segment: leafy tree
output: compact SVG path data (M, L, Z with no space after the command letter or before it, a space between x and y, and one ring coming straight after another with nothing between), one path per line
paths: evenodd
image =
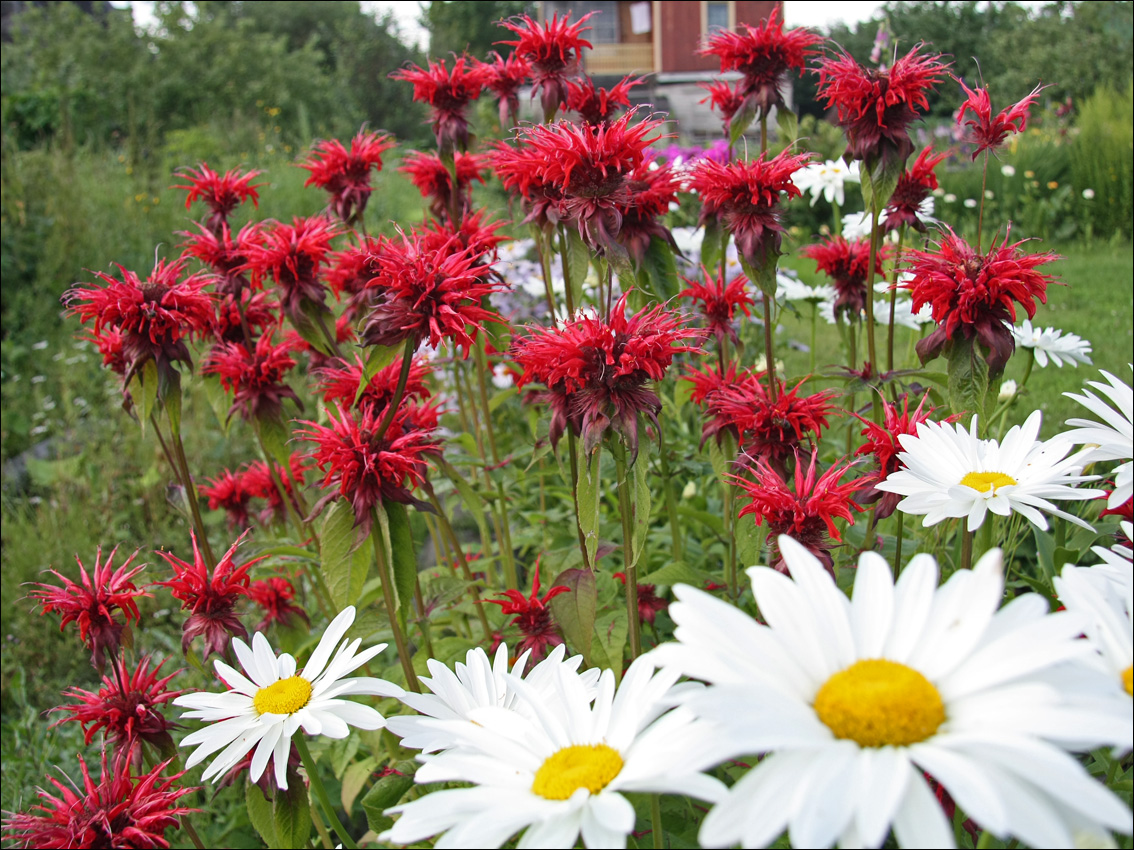
M466 51L472 56L483 59L492 50L506 52L508 48L498 48L495 43L507 39L509 33L496 25L499 20L526 13L534 14L535 3L519 0L433 0L423 10L421 23L430 32L430 55L442 58L451 53L459 54Z

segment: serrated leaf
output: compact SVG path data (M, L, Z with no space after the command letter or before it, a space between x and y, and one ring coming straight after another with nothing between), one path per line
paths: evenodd
M392 363L404 349L404 346L389 346L375 345L370 348L354 402L356 405L362 396L374 375Z
M391 567L398 604L398 613L404 629L409 607L408 601L413 598L417 572L413 538L405 504L388 501L384 505L388 523L388 530L392 556Z
M330 348L327 340L317 322L310 314L322 312L324 316L324 322L329 316L333 326L334 318L325 305L316 304L305 298L301 304L301 308L297 316L293 311L289 313L288 317L293 327L305 341L318 351L328 356L334 356L334 352Z
M770 299L774 300L778 284L777 279L777 259L778 255L773 246L769 246L764 255L756 265L751 264L742 253L738 257L742 268L749 280L755 284L761 293L768 295Z
M610 669L614 672L616 684L620 680L623 668L623 659L629 631L625 606L620 606L599 617L595 624L595 640L592 644L593 666Z
M353 510L347 501L339 500L333 502L325 513L319 537L322 568L327 585L337 609L341 610L356 603L367 580L372 553L368 540L355 549L354 543L357 537Z
M730 146L734 148L749 127L757 114L756 103L749 98L745 98L740 109L735 113L730 122L729 129Z
M309 799L306 787L300 782L292 782L286 791L278 789L272 807L277 847L284 848L298 848L307 846L312 824Z
M577 463L579 472L576 493L579 527L582 532L590 563L594 563L597 550L599 534L599 515L600 499L599 494L601 459L601 445L588 457L584 445L585 440L576 440Z
M948 358L948 388L951 406L955 414L967 412L979 414L981 425L987 427L984 415L984 408L989 386L989 374L988 365L982 356L975 340L955 339L950 344Z
M883 155L876 160L864 160L860 169L862 195L865 209L868 213L872 210L883 210L893 193L904 169L904 161L892 156Z
M648 442L642 442L643 448L633 467L634 484L633 525L633 558L630 566L635 566L640 560L644 550L649 528L652 503L652 498L648 480Z
M738 560L742 569L760 564L764 540L766 536L766 526L758 527L750 516L738 518L734 526L736 550ZM738 511L741 506L737 504Z
M777 111L776 117L779 136L779 146L781 150L791 146L796 140L798 136L798 119L795 113L791 110L781 106Z
M375 757L371 756L352 764L345 770L342 780L341 797L343 807L347 815L351 815L354 802L379 762Z
M722 227L717 220L713 220L705 224L705 230L701 250L701 264L712 273L716 274L720 269L726 254L730 235L728 230Z
M263 449L269 459L274 459L286 468L290 461L290 452L287 444L291 437L290 429L280 410L272 412L264 412L258 413L255 420L257 433Z
M651 240L642 264L642 271L648 279L649 289L657 301L667 301L674 297L679 290L677 266L673 248L667 240L654 236Z
M372 787L361 800L361 804L366 814L369 828L380 833L391 826L392 820L384 814L385 810L399 803L408 790L413 787L417 764L411 760L398 762L394 767L393 771L377 780Z
M566 569L555 578L552 586L565 586L571 589L570 593L562 593L552 598L549 603L554 618L572 649L582 654L589 664L595 622L597 594L594 572L587 569Z
M250 821L257 832L268 847L273 848L280 846L277 839L275 821L272 810L272 803L264 798L263 793L255 783L247 782L245 788L245 795L246 807Z
M204 389L206 397L223 432L227 436L231 421L227 415L230 407L230 403L218 377L214 375L206 375L201 378L201 383Z
M139 410L139 420L144 431L157 403L158 385L158 377L156 361L152 359L145 362L140 374L136 373L135 378L131 382L131 393L138 404Z

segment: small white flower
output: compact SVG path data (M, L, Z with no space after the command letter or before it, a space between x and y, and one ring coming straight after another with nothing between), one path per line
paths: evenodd
M203 779L215 779L227 772L255 747L250 769L251 781L258 781L272 760L278 787L287 789L287 764L293 734L301 727L308 734L345 739L352 726L369 730L382 728L386 720L373 708L341 698L351 695L401 696L403 689L391 683L370 677L344 678L382 651L387 644L380 644L356 654L362 640L344 641L335 649L355 619L355 608L347 607L330 623L303 670L296 674L296 659L288 653L277 657L261 632L254 634L251 648L237 637L231 643L246 676L218 659L214 664L218 675L232 690L219 694L201 692L178 696L173 704L190 709L181 718L202 720L210 724L184 737L181 746L197 746L184 765L189 769L220 750L220 754L203 774Z
M842 221L842 236L850 241L867 238L871 235L871 222L870 215L866 212L859 212L844 215Z
M1009 401L1015 397L1018 391L1018 386L1016 381L1010 379L1002 382L998 395L998 401L1003 402Z
M688 481L682 491L681 499L685 500L692 499L697 493L697 487L695 481Z
M1095 198L1095 192L1092 188L1087 188L1082 191L1082 196L1084 199L1091 200Z
M828 285L809 286L796 277L777 271L777 288L776 299L781 302L788 301L805 301L811 303L819 303L834 297L835 292L834 288Z
M492 382L497 389L507 389L513 386L514 382L512 375L508 371L506 365L502 363L498 363L493 367Z
M994 194L992 190L985 190L984 195L986 199L990 200L994 199Z
M31 346L32 350L37 351L41 351L47 349L50 343L46 340L42 340L35 343Z
M1011 164L1006 164L1001 167L1001 172L1003 176L1007 177L1011 177L1016 174L1016 170Z
M860 182L860 164L855 160L849 167L841 158L834 161L817 162L809 164L792 175L792 181L800 191L811 193L811 205L815 206L821 194L829 203L836 203L841 207L845 205L845 182Z
M1095 446L1093 460L1126 460L1116 470L1115 490L1109 495L1108 508L1115 509L1134 496L1134 392L1130 386L1104 370L1099 370L1109 383L1092 381L1088 384L1110 399L1111 405L1087 390L1081 395L1063 393L1068 397L1078 402L1103 420L1103 423L1082 419L1070 419L1067 424L1076 427L1062 436L1076 443Z
M1101 496L1103 491L1077 488L1071 485L1098 478L1079 474L1091 453L1086 449L1068 457L1073 445L1066 437L1038 443L1041 413L1035 410L1024 423L1009 430L1002 443L977 438L978 417L973 416L968 432L959 424L928 422L918 424L916 435L900 435L898 439L903 449L899 456L902 468L877 485L877 489L906 496L897 506L903 513L926 516L922 524L928 527L949 518L967 517L967 529L971 532L980 527L989 511L1002 517L1017 512L1041 529L1049 528L1041 510L1090 529L1084 521L1055 507L1050 500L1087 500Z
M963 206L969 209L974 209L978 206L978 202L974 199L970 198L966 198L963 202Z
M1019 328L1008 324L1017 345L1021 347L1033 349L1036 362L1042 368L1047 367L1049 359L1060 369L1065 362L1075 367L1080 363L1091 364L1090 354L1092 350L1091 343L1074 334L1055 329L1051 327L1043 328L1033 326L1030 320L1024 319Z
M951 204L957 202L957 196L952 193L948 193L944 195L943 200L947 203Z

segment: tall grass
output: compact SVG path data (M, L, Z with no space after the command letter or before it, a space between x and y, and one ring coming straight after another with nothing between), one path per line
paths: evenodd
M1082 106L1078 120L1079 134L1075 142L1072 168L1076 185L1094 191L1094 198L1088 208L1088 215L1096 236L1104 238L1117 234L1130 238L1134 224L1134 81L1122 93L1109 88L1100 88Z

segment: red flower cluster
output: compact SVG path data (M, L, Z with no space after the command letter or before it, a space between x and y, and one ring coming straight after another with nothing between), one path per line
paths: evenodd
M482 299L498 289L499 285L486 279L491 268L479 264L481 251L463 247L454 235L439 246L430 248L428 231L415 230L408 236L401 234L401 245L390 241L378 274L366 286L378 296L363 327L363 344L393 346L410 339L417 345L426 338L435 349L445 339L464 349L466 357L484 321L500 321L495 314L481 306Z
M206 222L208 229L218 234L235 208L247 200L258 206L258 185L250 182L261 173L258 169L245 172L231 170L222 175L214 171L205 163L201 163L197 169L187 168L179 175L188 183L172 187L187 190L186 209L190 208L194 201L203 200L210 209L210 215Z
M638 598L638 608L640 621L648 625L653 625L658 612L667 610L669 602L657 596L655 584L637 584ZM613 577L617 579L625 586L626 576L624 572L614 572Z
M806 472L797 451L795 457L794 486L777 470L760 458L756 458L752 470L757 480L733 476L732 480L745 491L752 501L740 510L738 516L753 515L758 526L766 522L777 554L770 566L787 573L786 565L774 542L779 535L788 535L807 547L830 570L834 562L829 551L841 538L833 519L842 518L853 524L852 510L864 510L852 498L859 485L857 481L840 482L840 478L850 469L851 464L835 465L817 477L816 462L817 450L813 450Z
M214 337L220 342L245 342L250 338L255 338L267 328L279 324L279 318L274 306L265 293L246 290L237 295L226 295L216 302L217 315L214 330Z
M1046 304L1046 288L1053 278L1038 271L1038 267L1059 258L1053 253L1025 254L1018 250L1023 241L1009 244L1010 229L1000 245L995 245L983 256L950 230L934 251L910 251L907 256L912 279L902 285L911 291L915 313L928 303L938 327L934 332L917 343L917 352L923 364L938 356L948 342L959 339L974 339L989 350L985 358L993 372L1001 372L1016 348L1009 327L1016 319L1017 302L1031 319L1036 311L1036 300Z
M451 71L444 60L430 61L428 70L415 66L391 73L390 78L412 83L414 90L414 100L428 104L432 111L432 121L438 148L442 153L467 150L469 139L468 122L466 111L468 104L479 97L482 89L487 86L492 76L489 66L463 56L455 57Z
M730 137L732 120L745 104L746 96L743 87L743 80L737 82L735 87L724 81L720 81L699 84L709 95L699 103L709 102L710 108L719 113L721 117L725 136Z
M266 631L271 624L277 623L285 627L290 627L297 618L309 624L309 619L302 607L292 604L295 594L295 589L287 579L281 576L273 576L266 579L251 582L247 594L251 600L265 612L263 619L256 628L257 631Z
M779 256L783 229L779 201L783 192L788 199L800 196L801 192L791 179L794 172L807 163L812 154L792 154L785 150L770 160L765 153L756 160L723 164L704 157L697 161L690 180L691 189L700 195L703 203L700 219L702 225L719 218L731 233L742 257L754 269L765 269Z
M911 167L902 173L885 209L884 219L887 230L896 230L903 224L912 227L922 233L926 232L926 225L918 215L919 207L938 187L938 181L934 172L935 167L948 156L948 150L937 155L932 155L933 147L929 145L923 149Z
M388 134L361 131L352 139L349 152L339 140L318 141L310 155L300 166L311 172L304 186L316 185L330 193L332 206L340 219L349 224L361 218L372 190L370 173L372 169L380 171L383 165L381 154L395 145Z
M253 461L236 473L225 469L220 476L199 487L200 494L207 498L210 510L225 509L229 529L243 531L251 526L250 503L252 499L261 498L267 500L267 506L259 515L260 522L266 525L275 520L284 520L286 513L286 507L265 461ZM293 479L297 484L303 485L306 470L299 455L291 455L288 469L273 461L273 466L288 497L293 499Z
M638 452L638 414L643 414L656 424L661 402L647 382L662 380L676 353L698 350L695 346L676 344L684 340L699 340L702 332L683 327L683 318L660 305L626 316L626 298L623 294L605 321L596 315L583 315L563 323L560 328L531 328L526 336L519 336L513 341L512 355L524 372L517 386L539 381L548 388L543 398L552 408L549 438L556 444L568 424L584 438L585 451L592 452L610 427L619 432L630 446L632 463Z
M160 763L151 771L136 778L118 761L109 767L104 752L100 779L96 781L92 779L86 762L78 756L83 779L82 790L50 776L49 780L59 793L57 797L41 789L39 795L42 802L34 808L43 814L17 813L7 818L4 823L7 839L20 842L23 847L46 848L169 848L165 833L170 827L177 827L181 816L198 810L177 805L181 797L198 790L194 787L177 788L175 784L184 776L184 770L167 777L162 775L173 759Z
M622 220L618 235L618 241L639 265L644 261L652 240L657 237L675 247L673 236L661 220L667 215L681 188L681 179L669 164L661 164L650 158L628 175L628 183L631 188L630 202L621 207Z
M423 197L430 200L430 212L439 219L450 217L454 211L454 194L453 179L448 167L437 155L412 151L407 154L398 170L407 175ZM487 157L481 155L456 152L454 159L454 167L456 175L456 218L461 219L472 209L472 184L474 180L484 183L484 172L488 167Z
M847 158L865 161L872 170L875 163L904 162L914 148L907 129L920 110L928 109L927 92L941 81L948 66L939 56L921 56L919 44L887 70L865 68L845 52L822 62L817 72L819 77L818 97L826 99L828 108L837 107L839 125L843 128L848 140Z
M553 621L547 603L557 595L571 591L567 586L554 586L540 598L539 564L537 560L533 575L531 595L527 598L518 590L508 590L501 593L507 600L484 600L490 604L500 605L504 615L516 615L511 624L517 626L525 637L515 649L516 655L531 650L530 663L535 664L544 659L548 647L558 646L564 642Z
M185 260L169 262L160 259L144 283L137 274L118 265L122 278L99 272L94 273L106 286L85 288L77 283L63 298L71 314L79 316L82 323L94 319L94 337L102 336L104 329L116 332L121 345L117 355L125 366L124 377L127 382L148 360L155 360L160 375L171 373L173 360L193 364L185 339L207 334L213 326L213 298L203 290L210 282L207 276L198 273L179 280L185 266Z
M854 323L861 321L866 302L866 289L870 268L870 239L849 241L837 235L819 243L804 247L801 252L805 256L816 261L817 268L831 279L838 294L833 307L836 314L841 314ZM884 274L883 263L888 257L888 249L884 247L876 253L875 274L880 277Z
M153 595L138 588L133 580L145 566L130 567L136 552L115 569L113 562L117 551L117 546L104 561L99 546L93 570L89 574L80 559L76 556L81 580L77 583L54 570L48 571L61 581L64 586L58 587L40 583L29 595L40 602L42 608L41 615L58 610L62 615L60 630L73 621L78 623L80 638L92 652L92 662L96 668L102 669L107 651L114 657L117 653L123 631L131 621L140 622L140 614L135 599ZM113 613L117 610L122 612L124 622L119 622Z
M330 250L331 241L340 234L337 225L328 219L317 216L308 218L294 218L292 226L279 222L264 232L263 242L249 247L247 267L252 271L254 284L259 287L264 279L269 278L277 285L281 305L286 315L295 323L303 313L306 303L318 308L325 306L326 286L320 279L320 272Z
M858 416L865 426L861 433L867 441L855 451L855 456L873 454L877 461L877 469L860 479L858 483L862 490L858 498L865 504L876 503L875 514L878 521L891 516L902 497L898 494L879 491L875 486L899 470L898 454L903 450L898 439L904 435L916 436L917 426L930 420L935 410L932 406L925 408L929 397L928 392L911 413L909 409L909 396L903 398L901 410L895 403L883 402L883 424L878 424ZM944 420L951 422L957 417L953 416Z
M224 389L235 397L228 413L229 419L238 409L245 420L277 416L281 413L283 398L291 398L302 410L302 403L294 391L284 381L285 376L297 363L289 354L291 347L286 340L278 345L273 342L273 333L261 334L252 351L241 342L222 342L213 348L203 369L204 373L217 375Z
M256 223L249 223L242 227L234 238L230 227L225 222L215 232L197 223L199 233L179 232L187 239L181 246L184 250L184 254L195 258L208 266L216 274L215 291L222 295L238 295L251 285L245 272L248 260L248 247L261 241L260 225Z
M702 267L705 283L701 283L688 278L683 278L689 287L679 293L677 297L687 297L696 302L708 321L708 330L716 337L718 344L722 344L726 336L735 344L739 342L738 334L732 323L735 310L739 309L747 316L751 315L749 308L754 302L747 290L748 281L746 276L739 274L726 284L723 271L718 270L715 278L707 268Z
M498 98L499 119L502 130L518 124L519 104L518 92L531 75L531 64L524 58L514 53L504 58L493 52L493 61L485 66L490 70L486 85Z
M641 78L634 79L628 75L608 91L602 87L597 87L589 75L578 81L574 80L567 80L567 97L565 108L569 111L576 112L586 124L597 125L610 122L619 110L630 108L629 92L635 86L644 84L645 80Z
M183 625L182 650L186 654L192 642L197 636L204 635L205 643L201 656L203 661L214 652L223 656L230 637L247 638L247 632L234 611L239 597L248 595L249 568L264 558L258 558L238 566L233 561L234 553L247 535L246 531L228 550L216 565L211 574L199 550L195 535L191 535L194 560L191 564L165 552L158 552L174 570L175 578L155 584L169 588L173 597L182 603L182 610L191 610L191 615Z
M958 124L962 123L971 128L971 138L967 139L977 145L972 155L974 161L981 152L988 150L995 150L1002 146L1009 134L1022 132L1026 127L1029 111L1041 92L1046 86L1038 85L1025 98L992 117L991 101L987 89L970 90L960 79L957 80L968 97L957 113L956 119ZM965 121L965 113L971 113L972 117Z
M359 390L365 371L361 358L357 358L355 365L338 360L318 370L319 388L327 405L351 408L355 406L372 408L377 412L383 412L394 397L402 366L402 359L398 358L373 374L360 394ZM406 406L414 399L425 401L433 395L425 381L432 370L427 360L419 359L411 364L401 403ZM436 415L434 411L432 427L436 426ZM405 413L416 419L407 408Z
M566 81L577 73L583 47L592 48L592 44L581 37L581 33L591 28L582 25L592 16L593 11L570 23L570 12L561 18L556 14L541 24L526 14L500 23L517 35L519 40L501 42L514 48L515 55L530 63L533 86L532 97L539 91L545 121L551 121L568 96Z
M741 23L742 31L718 30L712 34L698 52L705 56L717 56L720 60L721 73L738 71L744 75L736 91L743 107L750 115L758 111L767 114L770 108L784 106L780 90L786 75L790 69L802 70L808 58L819 54L814 48L824 42L823 37L805 28L797 28L788 32L784 32L780 6L776 5L766 20L758 28Z

